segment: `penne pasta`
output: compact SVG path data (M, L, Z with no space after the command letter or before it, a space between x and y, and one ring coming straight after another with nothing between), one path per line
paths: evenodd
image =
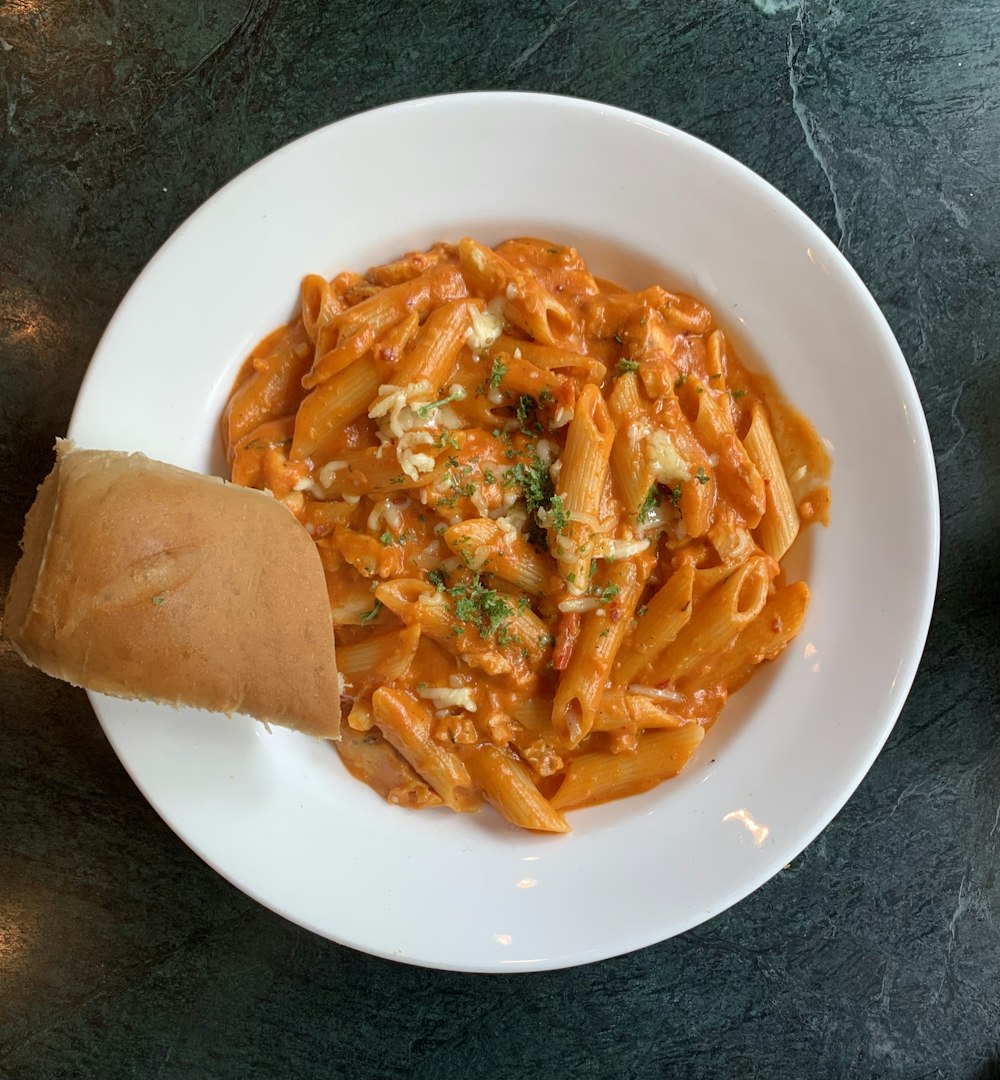
M763 662L775 659L798 633L802 625L809 599L808 585L800 581L778 590L767 602L756 617L738 635L732 645L715 663L709 672L705 672L693 682L702 686L721 683L731 690L739 689L750 677L757 666Z
M675 681L683 675L696 673L712 663L737 635L759 615L768 597L769 578L766 558L754 558L748 560L712 589L700 603L694 605L690 619L656 661L657 679L663 681Z
M552 728L572 745L577 745L593 728L611 667L618 653L648 576L647 560L628 559L612 564L598 587L601 593L600 606L583 615L581 630L561 679L553 701Z
M471 778L458 756L434 742L431 736L431 712L410 694L384 687L374 692L372 699L375 721L383 737L449 807L456 810L469 809L477 805Z
M780 560L792 545L798 533L800 525L798 513L769 424L760 405L753 407L751 423L743 442L749 457L764 480L766 491L765 510L758 527L760 545L773 559Z
M678 773L733 694L764 662L775 659L802 628L809 592L805 583L784 584L781 563L806 523L827 518L829 456L815 432L765 377L746 371L710 310L695 298L654 285L634 292L594 275L576 249L533 238L510 239L493 248L466 237L356 272L302 279L300 312L251 351L222 416L222 438L234 482L271 491L308 530L323 566L347 714L340 756L349 772L397 806L474 811L486 801L516 827L559 834L569 829L562 812L641 792Z
M340 645L337 650L338 669L345 679L348 689L360 689L370 683L375 685L402 678L407 672L416 653L421 629L415 624L395 632L365 638L347 645Z
M611 448L615 433L605 402L599 390L592 384L587 384L581 393L573 419L569 426L559 484L568 521L564 529L549 528L549 543L556 556L561 574L568 584L571 593L581 593L589 579L597 517L604 488Z
M569 827L562 815L541 795L523 764L515 757L492 745L484 745L474 749L465 758L466 767L487 801L496 808L505 819L522 828L539 831L559 833L569 832Z
M695 576L694 568L688 564L677 570L649 601L644 610L639 609L635 627L628 640L627 648L619 655L612 677L613 682L622 685L632 682L639 672L649 667L672 642L691 619Z
M558 810L575 809L607 801L611 797L638 794L677 774L687 763L702 741L705 731L700 725L690 724L682 727L655 732L641 737L635 752L618 754L599 752L585 753L571 761L562 784L550 800L551 805Z
M486 517L467 521L448 529L443 535L443 540L472 570L487 572L515 586L524 592L537 596L546 592L552 575L551 562L524 540L515 529L506 529Z

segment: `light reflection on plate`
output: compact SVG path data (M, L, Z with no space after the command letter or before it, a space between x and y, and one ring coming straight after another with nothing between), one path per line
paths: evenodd
M247 348L289 315L303 274L365 267L440 239L535 234L578 245L596 272L636 288L657 281L702 294L760 358L790 398L836 446L832 526L812 532L795 565L814 591L801 642L737 696L682 776L643 796L573 814L567 838L527 835L486 814L408 813L388 805L342 771L331 747L287 732L268 734L248 720L219 718L92 696L95 709L121 760L154 807L193 849L241 889L289 919L337 941L386 957L462 971L516 971L569 966L635 949L688 929L738 901L791 861L829 821L863 778L892 727L914 675L930 617L938 549L937 494L925 421L902 356L874 301L830 241L775 190L729 158L674 129L600 105L540 95L472 94L413 102L358 116L294 142L239 177L191 217L157 254L128 294L98 348L79 397L70 435L86 447L132 449L203 472L221 468L216 420ZM502 148L507 168L491 168Z

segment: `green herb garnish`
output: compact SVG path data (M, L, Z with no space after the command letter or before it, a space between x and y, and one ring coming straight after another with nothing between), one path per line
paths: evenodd
M551 523L556 532L562 532L568 524L569 520L564 504L562 496L558 495L553 495L550 502L550 507Z
M453 599L454 615L462 623L475 625L483 638L494 637L512 615L512 610L503 595L496 590L488 588L482 581L481 576L477 573L470 582L461 582L446 590ZM498 638L499 644L504 644L510 639L506 633L502 640Z
M591 589L591 593L601 603L606 603L612 600L620 594L621 589L619 585L612 583L602 586L596 586Z
M373 622L378 616L383 607L382 601L376 599L373 607L368 611L363 612L360 617L360 621L361 625L367 625Z
M456 386L452 393L438 400L417 406L416 411L422 419L427 419L432 411L450 402L464 400L466 396L466 391L460 386Z
M497 389L508 369L502 362L499 357L493 358L491 373L489 380L489 385L491 389Z
M647 521L653 514L655 510L660 504L661 500L659 490L655 482L651 487L639 509L637 516L640 523Z

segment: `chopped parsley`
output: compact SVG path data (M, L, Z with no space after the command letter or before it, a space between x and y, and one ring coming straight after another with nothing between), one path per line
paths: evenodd
M636 372L639 368L639 363L631 358L629 357L623 357L618 361L617 370L621 373Z
M744 396L748 392L744 389L737 389L729 391L733 399L738 399Z
M681 483L677 483L669 492L669 498L671 503L674 507L678 507L682 493Z
M641 618L647 613L648 609L648 605L644 604L639 606L635 613L637 618Z
M679 388L687 383L688 377L688 373L684 373L677 376L674 381L674 387L675 389Z
M443 448L448 447L458 449L458 444L452 433L449 429L442 429L435 445L439 448Z
M614 340L619 344L623 344L624 340L620 332L616 332L614 336Z
M508 369L502 362L499 357L493 358L491 373L489 380L489 385L491 389L498 389Z
M497 637L498 644L503 645L509 643L510 637L504 626L514 612L503 595L496 590L487 587L477 572L471 581L461 582L446 590L452 598L454 614L460 625L472 623L484 638Z
M658 486L654 483L651 487L639 509L637 516L640 523L647 521L653 514L656 509L660 504L661 499Z
M482 474L484 482L488 484L492 484L496 482L496 475L488 468L483 470Z
M373 607L369 610L361 613L360 618L361 625L367 625L373 622L378 616L383 607L382 601L376 599Z
M518 399L516 410L516 415L522 431L528 434L543 434L544 428L538 417L538 403L532 396L521 394Z
M281 447L289 445L292 441L291 437L266 440L256 438L244 444L243 450L264 450Z
M562 532L568 524L569 520L564 504L562 496L558 495L553 495L550 502L550 511L552 527L558 532Z
M432 411L453 401L465 400L466 392L461 386L456 386L452 393L438 400L420 405L416 407L416 411L421 419L427 419Z
M390 546L393 542L393 535L386 529L379 537L380 542L385 546Z
M710 478L705 472L704 467L699 466L695 478L699 483L704 485L709 482Z
M555 494L548 468L536 454L530 465L522 461L509 468L503 483L505 487L516 486L520 487L529 513L534 514L540 509L546 507Z
M612 583L602 586L594 586L591 590L591 594L601 603L606 603L612 600L620 594L621 589L619 585Z
M551 402L555 399L552 393L548 388L543 388L539 395L538 400L540 404L546 404Z
M164 594L157 594L152 597L152 603L157 606L161 606L167 603L167 596Z
M445 590L446 584L444 574L442 571L430 571L427 575L428 582L434 586L439 592Z

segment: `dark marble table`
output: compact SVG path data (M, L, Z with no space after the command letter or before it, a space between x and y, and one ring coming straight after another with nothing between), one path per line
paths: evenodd
M730 912L684 936L629 956L566 972L516 977L460 976L398 966L335 946L287 923L241 895L189 852L144 802L108 747L83 693L23 668L6 648L0 655L0 1077L650 1077L1000 1077L1000 708L998 704L998 541L1000 265L1000 7L998 0L762 0L466 2L416 5L268 0L4 0L0 17L0 588L6 589L25 513L102 329L142 265L189 212L238 171L295 136L356 111L410 96L475 88L537 89L612 102L673 123L734 155L786 193L830 234L867 282L899 338L927 411L940 481L944 538L937 609L922 667L896 730L866 781L834 823L786 872ZM893 488L872 462L872 482Z

